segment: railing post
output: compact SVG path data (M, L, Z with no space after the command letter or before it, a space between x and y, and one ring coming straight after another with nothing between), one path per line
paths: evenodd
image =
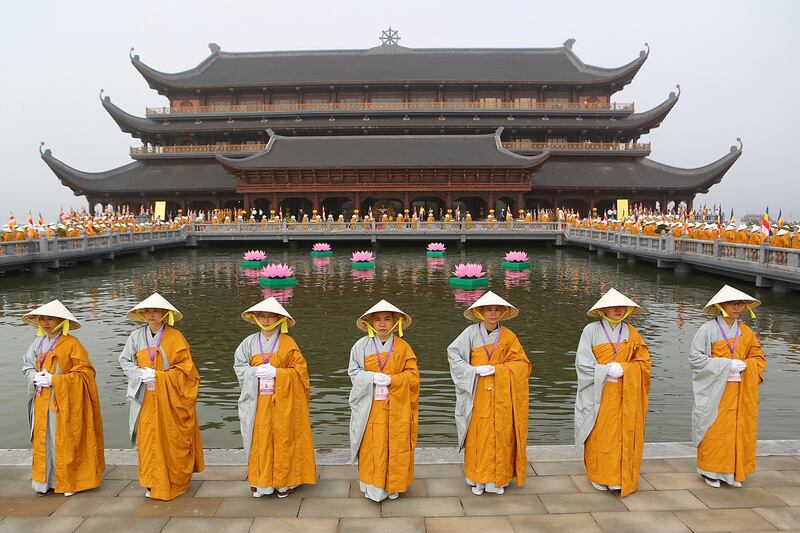
M46 237L44 234L40 234L39 245L39 253L43 255L47 253L47 242Z
M716 258L720 258L721 254L721 248L719 240L715 240L713 243L713 256Z
M85 233L82 237L82 249L86 250L87 248L88 250L88 237Z
M767 245L762 243L759 247L758 252L758 262L761 264L766 265L768 256L767 251Z

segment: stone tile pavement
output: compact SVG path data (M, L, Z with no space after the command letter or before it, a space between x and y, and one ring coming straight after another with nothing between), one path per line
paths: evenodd
M110 464L102 487L67 498L59 495L40 497L32 494L24 453L12 460L0 449L0 532L48 533L73 532L168 532L369 532L491 533L516 532L635 532L800 531L800 443L783 448L761 448L783 454L759 456L758 471L740 488L709 489L694 472L694 462L683 447L671 455L661 445L646 456L642 469L639 492L625 498L596 491L585 480L582 462L565 450L531 449L529 477L525 487L509 487L504 495L473 496L464 482L460 465L438 461L437 457L453 461L452 450L440 455L427 450L422 455L433 464L418 464L412 489L397 500L377 504L365 499L357 489L356 468L322 454L318 485L302 487L286 500L274 497L252 498L246 481L246 467L239 464L213 464L196 477L188 493L170 502L146 500L136 480L136 467L128 464ZM109 451L109 460L124 463L129 456ZM213 462L216 451L208 451Z

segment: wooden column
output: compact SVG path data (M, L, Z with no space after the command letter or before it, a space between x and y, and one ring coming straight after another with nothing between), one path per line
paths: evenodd
M270 210L275 210L277 214L279 204L278 197L277 193L273 192L271 196L270 205Z
M243 209L247 212L249 213L251 209L251 194L249 193L244 193L243 196Z
M317 192L312 193L312 210L316 210L319 211L320 207L319 196Z
M515 206L515 210L518 211L521 209L525 209L524 200L524 193L522 192L518 192L517 195L517 199L516 201L517 205Z
M495 205L494 192L488 192L487 199L487 216L489 210L495 209Z

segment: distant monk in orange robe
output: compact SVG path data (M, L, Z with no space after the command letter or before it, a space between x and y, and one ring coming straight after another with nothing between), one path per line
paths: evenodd
M515 479L518 486L524 486L527 473L527 456L526 452L528 428L529 379L532 367L516 335L500 323L518 316L519 310L490 290L464 312L466 318L476 322L465 329L448 347L448 360L456 391L455 415L459 450L464 450L464 469L466 481L476 496L485 492L503 494L506 486Z
M583 330L576 353L576 368L578 383L575 406L574 428L576 446L584 445L584 462L588 479L594 488L601 491L620 490L623 497L637 490L640 467L643 458L645 426L649 399L651 360L647 346L637 330L624 321L627 317L640 311L640 306L612 287L586 314L601 319L587 325Z
M352 382L349 404L351 408L350 431L351 463L358 459L359 485L366 498L378 502L387 498L396 500L400 493L406 492L414 479L414 457L418 431L419 372L415 355L408 343L402 339L403 331L409 328L412 322L411 317L385 300L381 300L356 320L357 327L369 334L357 340L351 350L348 372Z
M103 427L94 370L84 347L69 331L80 328L80 324L59 300L54 300L25 315L23 321L37 327L37 339L31 344L23 357L22 371L28 382L28 419L33 450L32 459L32 488L42 495L51 492L62 493L66 496L100 486L105 471Z
M127 397L131 402L129 425L131 442L138 449L139 483L145 490L145 497L163 500L171 500L187 491L194 472L201 472L204 468L202 442L195 408L199 388L200 378L192 359L187 341L172 325L182 318L182 314L157 292L128 311L128 318L147 324L131 333L119 358L120 364L128 379Z
M689 356L694 396L692 416L692 442L697 448L697 471L709 486L719 488L721 480L734 487L741 487L747 476L756 470L756 444L758 420L759 390L767 364L759 342L751 328L739 320L740 314L746 309L754 316L752 309L760 305L760 301L726 284L706 305L704 312L714 317L701 326L694 338Z
M273 296L245 310L241 315L244 320L259 327L260 331L245 338L237 348L234 357L234 369L241 388L238 406L241 432L245 453L248 458L248 479L254 498L276 493L279 498L288 497L300 484L317 484L315 453L309 415L310 384L306 361L294 339L288 335L288 328L295 325L295 320Z

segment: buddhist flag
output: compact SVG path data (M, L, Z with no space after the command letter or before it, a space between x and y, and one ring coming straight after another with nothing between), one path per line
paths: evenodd
M45 222L41 214L42 213L39 213L38 219L38 223L41 227L42 226L46 223Z
M762 222L762 233L765 237L770 236L773 234L771 227L769 214L768 212L768 208L767 206Z
M730 215L730 224L735 224L734 210L732 208Z
M784 222L782 218L782 211L783 210L779 209L779 214L777 220L777 224L778 226L782 226Z
M16 224L16 220L14 215L13 212L10 212L9 220L8 224L9 228L13 230L15 228Z
M33 226L33 219L31 211L29 211L28 221L27 219L27 221L28 225Z

